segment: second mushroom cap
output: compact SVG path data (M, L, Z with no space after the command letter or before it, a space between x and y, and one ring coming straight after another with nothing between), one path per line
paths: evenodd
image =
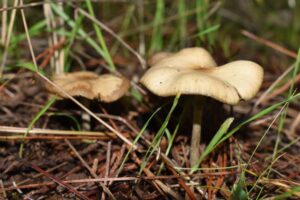
M128 80L124 78L109 74L101 75L100 76L92 72L88 72L84 71L85 72L78 72L68 73L56 75L51 80L67 93L72 96L82 96L89 99L97 99L101 101L109 103L114 101L120 98L126 93L129 88L130 84ZM66 96L51 85L47 84L46 87L50 92L58 95L63 98L66 98Z

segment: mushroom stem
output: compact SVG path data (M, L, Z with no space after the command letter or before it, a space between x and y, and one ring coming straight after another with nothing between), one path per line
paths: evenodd
M84 112L84 114L83 112L81 116L82 120L82 130L86 131L90 131L91 129L91 115L87 114L89 113ZM82 104L88 109L90 109L90 100L85 98L82 99Z
M197 162L200 156L200 150L201 132L202 128L201 124L202 118L203 109L204 101L205 97L201 96L197 96L195 100L194 98L193 105L193 120L192 135L191 142L190 159L190 163L192 168Z

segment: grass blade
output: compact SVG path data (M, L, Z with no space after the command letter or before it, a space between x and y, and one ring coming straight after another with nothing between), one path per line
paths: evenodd
M153 140L150 147L147 151L145 157L144 155L143 161L140 168L139 174L141 174L151 156L158 147L160 143L160 139L161 139L163 134L165 131L170 120L171 116L177 105L180 97L180 93L179 95L178 93L174 99L173 104L168 114L159 130Z
M273 105L266 108L260 112L256 114L240 124L223 137L218 144L218 145L227 139L235 133L242 127L247 124L263 116L264 116L278 108L288 102L294 101L300 97L300 93L296 93L298 94L294 95L287 99L283 101Z
M93 23L93 26L97 36L99 42L104 54L104 58L108 64L112 71L115 71L115 66L113 62L104 39L102 32L99 26L95 23ZM90 0L86 0L86 4L90 15L94 18L95 18L95 16L93 8Z
M234 119L235 118L229 118L225 120L225 121L221 126L213 138L205 149L203 153L201 155L199 159L196 164L197 165L192 166L191 173L194 173L199 167L201 163L206 157L209 153L210 153L217 147L219 143L222 138L227 132Z
M245 190L244 191L245 185L245 172L242 172L240 176L240 178L237 184L234 184L232 194L232 199L235 200L248 200L248 196Z
M56 99L55 95L54 97L51 97L46 104L37 114L30 123L27 129L25 135L24 133L24 138L28 135L28 132L32 129L35 124L45 113L52 105L56 100ZM24 140L21 143L19 151L19 157L22 158L24 145Z
M146 122L138 134L133 142L134 145L137 144L137 143L146 129L153 118L161 109L163 107L159 107L156 111L152 113L152 114ZM117 176L120 173L123 168L123 167L129 156L129 155L131 152L133 148L131 147L128 151L121 164L117 172Z
M153 28L151 41L150 46L150 51L149 49L150 54L156 51L158 51L162 49L163 43L162 24L164 20L164 9L165 11L164 4L164 0L157 0L156 3L156 10L155 15Z
M95 51L105 58L105 54L103 50L98 46L97 42L90 37L82 28L79 28L77 32L77 34L83 38L89 45L95 49ZM69 26L72 28L74 28L76 27L76 23L62 10L57 5L53 4L51 4L52 9L54 10L56 14L60 16L67 24Z

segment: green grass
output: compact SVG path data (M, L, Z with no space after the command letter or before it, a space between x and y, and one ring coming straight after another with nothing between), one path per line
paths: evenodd
M171 132L167 129L165 130L165 134L167 138L168 143L167 147L165 151L165 155L168 156L169 156L170 153L174 144L174 141L179 129L181 120L182 120L183 114L184 113L182 113L179 119L179 121L176 125L175 129L174 129L173 133L169 133ZM160 175L165 166L162 162L157 173L159 175Z
M284 101L268 107L259 112L243 122L238 125L234 128L232 130L228 131L229 127L233 120L232 118L227 119L222 125L218 131L208 145L202 154L196 166L193 166L191 170L192 173L196 171L200 164L206 156L214 150L216 149L216 147L222 143L234 134L244 126L255 120L256 120L268 114L277 109L281 106L285 106L289 103L296 100L300 97L300 93L293 95L288 98Z
M49 113L48 116L50 117L54 116L55 117L65 117L70 119L74 124L75 130L81 131L79 130L81 130L81 126L79 121L72 115L67 113L59 112L52 112L54 113Z
M247 195L250 196L250 193L256 188L260 189L259 190L259 194L258 194L256 199L259 199L260 195L263 193L264 187L259 187L258 185L258 181L262 178L268 178L270 175L272 171L272 167L277 160L283 155L283 150L289 147L294 142L292 141L291 143L280 149L278 149L281 141L280 138L281 133L282 135L282 131L286 121L287 110L289 109L289 104L293 101L299 99L300 95L300 93L298 93L294 94L294 83L296 75L299 73L300 65L300 48L298 51L298 55L294 68L291 79L292 81L288 94L287 99L283 102L279 103L272 108L272 106L258 113L259 115L263 114L265 115L272 111L275 107L282 106L282 108L279 112L277 116L270 125L261 138L248 161L248 165L250 164L251 158L255 155L256 151L261 144L263 139L265 139L266 136L269 131L270 128L275 120L279 119L279 125L277 130L277 134L275 144L273 150L272 158L271 162L268 167L264 171L264 172L260 174L256 181L250 190ZM292 190L290 191L278 196L279 200L280 199L286 196L288 197L293 194L294 191ZM281 155L277 154L281 153Z
M44 106L35 116L31 121L29 125L28 126L26 133L24 134L24 138L28 135L29 131L33 128L35 124L47 111L55 102L56 101L56 97L55 96L51 98L50 98L46 104ZM23 141L20 145L19 152L19 157L22 158L23 154L24 144Z
M219 27L219 25L212 25L211 26L210 21L207 20L208 12L209 14L210 1L202 0L196 0L196 7L201 9L200 11L196 13L197 34L197 39L198 37L197 44L199 45L208 44L208 48L211 49L215 44L215 35L214 33L208 34L205 33L208 32L212 32L218 29Z
M289 108L289 104L288 102L285 108L280 117L277 134L276 141L273 154L273 158L274 160L277 156L278 148L280 141L280 137L286 121L287 113L287 112ZM287 98L290 98L293 94L295 92L294 89L295 82L295 78L299 71L300 67L300 47L298 51L298 56L295 65L294 70L293 70L291 79L292 81L289 90Z
M47 24L46 25L46 20L42 20L37 22L36 23L29 27L29 33L31 37L34 37L39 35L43 33L45 29ZM24 33L20 33L22 34L16 34L12 37L11 42L9 46L9 49L10 53L14 53L11 51L15 51L18 46L19 44L20 46L20 42L26 40L26 34ZM51 31L53 30L48 30Z
M150 47L149 53L151 54L154 52L162 50L163 44L164 46L163 39L163 33L162 24L164 20L165 4L164 0L157 0L156 3L155 15L153 23L153 29L151 37Z
M138 142L149 125L149 124L151 121L155 116L161 109L163 107L160 107L154 111L144 125L135 138L135 140L133 142L134 145L138 144ZM124 166L124 165L128 159L131 152L132 152L133 148L131 146L124 158L116 174L117 174L117 176L119 175L122 170Z
M130 29L131 22L134 18L134 12L135 12L137 8L134 7L136 6L130 5L126 11L123 21L121 25L121 27L119 31L119 34L117 35L120 35L120 33L124 32L129 29ZM115 55L118 50L119 46L120 46L120 42L119 41L115 41L111 48L111 54L114 55Z
M186 5L186 1L184 0L178 0L178 15L180 16L178 22L178 29L179 35L180 47L182 48L186 46L187 28L187 17L185 16L186 10L187 12Z
M98 41L102 50L103 50L103 54L104 58L107 62L108 63L111 70L115 71L115 66L110 55L110 53L108 49L102 33L100 28L94 21L93 25ZM90 0L86 0L86 4L88 9L89 14L94 18L95 18L94 10Z
M76 22L69 17L67 13L63 12L65 11L63 10L55 4L51 3L51 7L56 14L64 20L69 27L76 31L77 37L84 40L85 41L97 52L106 60L110 58L110 56L108 56L106 51L101 48L95 40L91 37L83 30L82 25L82 23L80 27L80 24L76 26ZM115 68L111 67L112 70L115 70L113 69ZM74 33L69 36L73 37L72 36ZM79 23L78 20L77 23ZM108 62L109 64L109 61Z
M76 19L75 20L75 26L73 26L67 42L68 43L65 47L65 71L70 71L71 65L71 59L69 55L70 55L71 49L75 41L77 34L77 33L82 25L84 16L79 13Z
M274 197L275 200L283 200L288 199L292 197L295 197L295 193L299 193L297 194L297 198L298 196L299 198L300 186L293 186L295 187L291 187L289 191L285 192L284 192L281 194Z
M207 23L205 19L205 15L207 14L208 8L208 2L205 0L196 0L196 7L198 8L202 8L201 11L197 12L196 17L196 19L198 31L200 33L207 28ZM200 40L198 41L202 42L204 39L205 38L201 35L199 35Z
M279 157L278 154L278 150L281 139L281 135L284 127L286 123L287 114L289 107L289 103L291 102L287 102L285 106L283 111L280 116L279 123L277 131L277 135L275 144L272 157L272 162L273 162ZM295 92L294 90L295 84L295 79L296 77L299 72L300 66L300 49L299 47L298 54L292 75L291 79L292 81L289 90L287 98L291 98ZM266 177L268 178L271 172L271 168L270 168L267 173ZM299 92L298 94L300 94Z
M153 139L150 147L147 151L145 156L143 157L142 164L141 163L139 174L141 174L143 170L146 166L147 165L150 158L153 154L158 148L160 144L162 138L166 130L173 112L175 109L178 103L180 96L178 93L174 99L172 106L168 114L165 119L160 128Z
M192 166L191 173L193 173L198 170L199 167L201 163L212 151L216 149L216 147L222 142L220 142L222 138L226 135L230 126L234 119L232 118L228 118L221 126L213 138L209 143L205 149L202 153L200 157L195 166Z
M245 174L243 171L240 176L239 180L237 184L234 184L232 194L232 199L235 200L248 200L249 198L247 192L244 190L245 186Z

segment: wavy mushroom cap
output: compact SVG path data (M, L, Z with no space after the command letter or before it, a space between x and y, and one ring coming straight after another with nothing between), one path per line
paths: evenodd
M174 54L175 53L167 52L160 52L156 53L150 57L150 59L148 61L148 65L153 66L163 59L168 57Z
M262 67L255 63L250 61L236 61L217 67L213 65L214 61L209 61L213 58L207 53L202 53L203 57L199 57L199 52L204 50L202 49L195 53L197 48L191 48L195 51L189 54L188 59L182 55L187 55L188 49L183 50L169 57L165 58L158 62L145 73L140 82L152 92L159 96L173 96L179 93L184 94L208 96L222 102L233 105L238 103L242 100L248 100L255 96L261 86L263 78L263 71ZM198 67L195 66L198 59ZM166 61L171 61L171 65Z
M130 84L128 80L124 78L109 74L102 75L98 76L97 74L90 72L75 72L71 73L56 75L51 80L67 93L72 96L81 96L90 99L97 99L101 101L109 103L117 100L121 97L129 90ZM47 83L46 87L49 92L59 95L62 98L66 98L68 97L54 87L48 84Z
M157 56L157 57L152 68L155 67L170 67L184 69L196 69L201 67L205 68L216 67L217 65L210 53L203 48L195 47L191 47L193 48L187 48L182 50L177 53L168 53L169 55L160 53L158 53L163 55ZM154 57L155 59L155 54Z

